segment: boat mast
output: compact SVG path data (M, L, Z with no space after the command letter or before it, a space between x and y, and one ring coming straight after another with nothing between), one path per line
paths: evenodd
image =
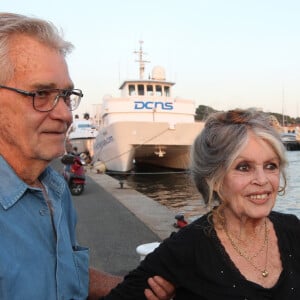
M139 42L140 43L140 47L138 51L134 51L134 53L139 55L139 59L135 61L138 62L139 62L139 79L143 80L144 78L145 63L147 63L151 62L143 59L143 55L145 55L148 53L143 52L142 46L143 42L141 39Z
M282 123L283 129L285 125L284 112L284 99L285 101L284 96L285 96L284 93L284 87L282 87Z

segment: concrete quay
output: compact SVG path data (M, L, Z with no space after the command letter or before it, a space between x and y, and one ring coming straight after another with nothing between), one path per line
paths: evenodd
M73 196L73 201L78 213L77 235L79 243L90 248L90 265L103 271L117 275L125 275L139 264L140 258L135 249L140 245L155 242L159 242L170 235L175 229L172 224L175 222L174 213L167 208L161 205L129 187L125 184L121 189L118 180L104 174L96 174L88 170L86 188L81 196Z
M172 232L176 230L173 226L175 213L171 211L167 208L127 186L125 181L124 189L121 189L118 180L104 174L95 174L87 167L87 179L85 189L81 195L77 196L73 196L73 202L78 214L77 229L77 238L80 245L89 247L90 251L90 265L105 272L117 275L125 275L139 264L140 258L136 251L138 245L155 242L159 242L169 236ZM61 173L64 166L58 158L51 163L52 167Z
M118 180L104 174L94 174L91 170L87 170L87 183L84 192L79 196L73 196L73 201L78 214L77 233L77 237L80 245L90 247L90 265L105 272L117 275L125 275L139 264L140 258L135 249L142 244L159 242L169 236L172 232L177 230L173 227L175 213L160 204L136 191L126 185L121 189Z
M96 174L89 170L86 174L90 177L113 197L115 198L137 217L140 220L162 240L168 237L172 231L176 230L175 229L172 224L177 220L174 219L175 213L166 207L153 200L146 196L127 186L125 181L123 188L121 188L120 183L115 179L107 175L103 174Z

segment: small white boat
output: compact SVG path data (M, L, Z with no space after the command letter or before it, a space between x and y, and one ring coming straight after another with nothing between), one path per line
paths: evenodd
M101 107L99 132L94 147L94 156L93 161L99 165L98 160L106 170L125 172L131 170L135 164L147 164L178 169L185 169L189 167L191 145L203 127L203 122L195 122L195 102L191 100L172 96L172 87L175 83L166 80L164 68L158 66L153 68L151 78L147 79L143 78L145 62L143 58L142 41L140 50L135 53L139 53L140 78L136 80L125 80L120 87L122 97L114 97L108 96L104 97Z
M98 130L93 124L90 120L80 120L76 119L72 124L67 135L70 142L73 148L76 147L79 154L82 153L89 153L90 157L93 157L94 153L94 145L95 139L98 133Z
M291 151L294 150L300 150L300 137L298 132L294 131L292 132L283 132L280 134L282 143L283 143L286 148L286 149Z

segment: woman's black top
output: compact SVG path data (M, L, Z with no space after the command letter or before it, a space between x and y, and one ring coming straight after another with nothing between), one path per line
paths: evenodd
M118 285L108 296L102 299L108 300L127 299L135 300L145 299L144 290L147 286L147 280L150 276L159 275L173 283L176 287L176 300L180 299L189 300L198 299L217 300L256 300L267 299L282 300L286 299L295 300L300 300L300 221L296 216L272 212L269 217L273 224L277 235L283 270L275 286L271 288L265 288L253 282L246 280L235 266L222 245L208 219L208 215L203 216L167 239L152 253L148 255L138 268L130 272L125 278L124 282ZM272 256L267 258L271 260Z

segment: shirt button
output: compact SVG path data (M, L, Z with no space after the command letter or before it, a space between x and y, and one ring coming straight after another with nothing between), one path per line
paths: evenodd
M47 211L46 209L40 209L39 212L41 216L42 216L46 215Z

